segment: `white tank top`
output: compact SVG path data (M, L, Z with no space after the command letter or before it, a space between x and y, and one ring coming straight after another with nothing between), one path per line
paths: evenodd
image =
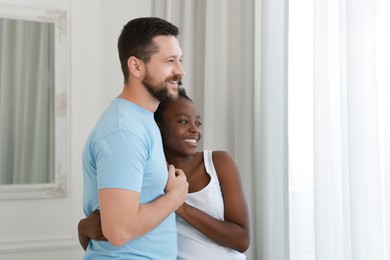
M245 255L239 252L219 245L209 239L178 216L176 216L177 229L178 233L178 255L177 259L182 260L234 260L239 260L246 259ZM224 220L224 207L221 189L212 159L212 151L203 150L205 168L211 179L209 183L206 187L199 191L188 194L186 202L190 205L199 209L211 216L219 220Z

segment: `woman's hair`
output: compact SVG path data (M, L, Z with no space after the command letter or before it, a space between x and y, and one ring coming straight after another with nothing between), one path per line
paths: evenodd
M118 40L118 51L125 84L128 80L129 73L127 63L129 57L133 56L145 62L145 63L149 62L152 54L158 52L158 47L153 40L154 37L164 35L177 37L179 33L179 29L174 25L167 21L156 17L143 17L131 20L124 26Z
M167 105L176 101L177 100L170 100L172 99L165 101L160 103L157 109L154 114L154 118L156 122L161 122L162 118L162 115ZM186 91L183 87L179 87L178 92L178 99L184 99L194 102L187 96Z

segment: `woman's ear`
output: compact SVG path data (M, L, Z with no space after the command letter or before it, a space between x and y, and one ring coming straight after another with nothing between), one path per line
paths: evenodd
M141 60L133 56L130 56L127 62L127 63L129 70L129 74L131 74L135 77L141 77L144 73L144 62Z

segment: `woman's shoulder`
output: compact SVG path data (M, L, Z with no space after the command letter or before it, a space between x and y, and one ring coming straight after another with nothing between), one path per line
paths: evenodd
M212 158L214 162L214 163L223 162L227 160L231 161L233 158L230 154L229 152L221 150L216 150L218 151L211 151L212 153Z
M238 167L234 159L230 153L226 151L222 151L221 150L217 151L213 151L212 154L212 158L215 170L219 180L221 187L235 187L235 184L231 184L237 182L237 178L239 178L239 172ZM228 190L224 189L223 188L224 192L228 191L228 192L232 189L228 188Z
M211 151L212 153L212 161L218 175L222 172L230 171L231 170L236 168L236 164L234 159L230 154L229 152L221 150L216 150L218 151Z

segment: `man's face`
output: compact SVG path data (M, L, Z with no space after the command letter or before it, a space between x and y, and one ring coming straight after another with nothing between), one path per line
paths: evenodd
M151 95L161 102L171 99L176 99L178 96L178 88L181 84L181 80L185 73L181 65L182 56L182 52L176 37L172 36L158 36L154 38L154 40L158 47L158 52L152 55L150 60L146 65L145 74L142 83Z

